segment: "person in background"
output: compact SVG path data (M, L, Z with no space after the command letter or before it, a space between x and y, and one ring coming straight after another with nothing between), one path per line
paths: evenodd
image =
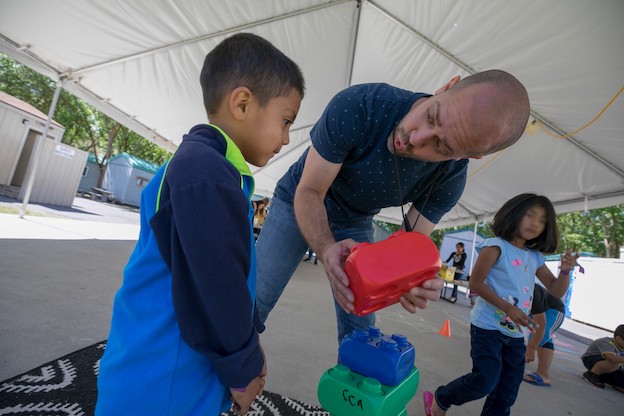
M578 255L572 255L569 250L562 256L559 276L555 277L545 265L544 253L556 252L559 239L554 208L548 198L533 194L521 194L507 201L495 215L492 226L495 237L484 240L479 247L479 256L471 274L470 287L477 290L479 297L471 313L471 345L472 371L431 392L424 392L425 413L429 416L443 416L453 405L457 406L487 396L481 416L502 416L509 415L516 398L523 377L526 351L523 328L530 332L534 331L535 323L528 315L530 308L536 276L554 296L563 296L568 289L570 270L575 266Z
M601 338L592 342L581 358L583 363L587 370L583 375L584 379L593 385L599 388L604 388L605 384L609 385L620 392L624 392L624 325L619 325L614 332L614 336Z
M538 366L536 372L530 372L525 374L523 380L528 383L539 386L550 386L550 369L554 354L553 334L557 331L562 324L565 318L565 305L560 299L552 295L543 287L537 284L534 287L530 316L537 324L534 332L530 334L525 355L525 359L527 363L533 362L537 351Z
M269 198L264 198L261 200L256 202L257 207L256 207L254 215L254 226L261 228L263 227L265 219L267 214L267 210L269 202Z
M192 127L174 155L157 173L142 192L140 207L141 227L139 239L124 271L123 283L115 297L110 334L99 370L96 415L218 415L232 407L236 414L245 415L265 384L266 364L258 333L264 329L254 308L256 269L252 222L253 212L251 201L255 182L247 165L264 166L289 140L289 129L297 115L304 92L304 81L300 68L269 42L254 34L240 33L225 39L206 56L200 78L209 123Z
M309 248L307 252L307 257L302 261L305 262L310 261L314 255L314 264L316 265L318 262L318 258L315 254L311 248Z
M454 280L461 280L464 273L465 264L467 256L464 250L464 242L460 242L456 244L456 251L452 253L447 259L444 263L448 263L452 258L452 267L456 267L455 273ZM453 290L451 296L449 300L453 303L455 303L457 299L458 288L457 285L454 285Z

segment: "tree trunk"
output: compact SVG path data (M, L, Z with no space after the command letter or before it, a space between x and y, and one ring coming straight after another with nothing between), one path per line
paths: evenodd
M604 214L600 215L600 221L603 234L604 238L603 240L605 248L605 257L610 258L611 256L611 249L610 251L611 246L609 236L610 234L607 229L606 219Z

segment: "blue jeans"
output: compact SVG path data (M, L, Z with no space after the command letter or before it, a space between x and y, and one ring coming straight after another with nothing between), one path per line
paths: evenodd
M471 355L473 362L472 372L438 388L435 393L435 399L440 408L445 411L449 409L451 405L459 405L488 396L484 405L481 416L490 416L509 415L511 407L515 402L524 372L526 348L524 342L524 338L515 338L509 337L496 330L484 330L471 324Z
M309 246L299 231L295 218L293 205L273 197L270 209L256 244L257 266L256 302L260 320L265 323L270 312L277 302L288 282L299 265ZM345 223L331 223L330 227L336 241L351 238L358 242L373 242L372 219L367 219L355 222ZM334 302L337 318L338 341L355 329L361 329L374 324L375 320L374 314L360 317L344 312L338 303Z

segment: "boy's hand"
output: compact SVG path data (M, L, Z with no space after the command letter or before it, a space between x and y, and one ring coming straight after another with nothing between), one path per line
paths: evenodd
M264 364L259 376L250 383L244 390L242 389L230 388L231 401L234 403L232 410L235 414L243 415L247 413L251 404L258 395L262 394L263 388L264 387L267 373L267 363L265 353L259 340L259 346L263 356ZM248 392L254 393L252 392L257 392L250 398L244 395Z
M230 388L230 398L233 403L232 411L238 415L246 415L251 405L257 396L261 394L265 383L264 376L258 376L250 382L250 384L243 390L234 388Z
M536 350L534 347L528 346L527 345L525 356L525 361L528 363L532 362L535 360L535 356Z

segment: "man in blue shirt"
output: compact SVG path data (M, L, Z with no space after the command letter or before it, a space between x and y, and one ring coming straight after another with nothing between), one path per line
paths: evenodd
M504 71L490 70L461 79L455 76L433 95L407 91L385 84L367 84L352 86L338 93L330 102L311 132L311 146L280 180L276 188L270 211L257 243L258 261L257 302L260 319L264 322L307 250L310 246L324 265L335 298L339 339L352 331L374 323L374 314L359 317L352 314L354 299L344 268L344 262L352 247L361 241L373 242L372 218L384 207L412 204L406 216L413 230L429 236L437 221L457 203L465 187L468 158L477 158L503 149L516 142L524 130L529 116L529 102L526 90L518 80ZM439 297L442 281L433 279L405 294L400 301L404 308L413 313Z

